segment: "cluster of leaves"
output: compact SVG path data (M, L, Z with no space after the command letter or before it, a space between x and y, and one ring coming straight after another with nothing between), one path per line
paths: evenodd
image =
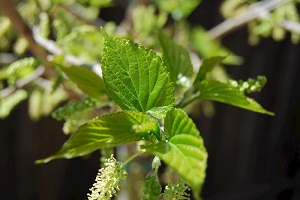
M37 73L42 70L43 72L43 67L39 67L41 62L31 57L27 58L24 58L16 61L1 69L0 72L0 80L5 80L9 87L2 91L4 97L1 96L0 102L1 106L0 118L4 118L8 116L13 108L29 96L30 101L29 106L29 113L32 119L36 120L42 116L46 116L50 115L54 108L61 102L67 99L66 92L60 88L52 90L50 85L38 85L33 91L29 91L22 89L18 89L14 91L14 88L22 86L23 82L25 82L35 73ZM9 95L5 95L5 92L11 93Z
M107 34L102 28L102 34L104 38L104 48L101 62L103 79L109 96L124 110L113 114L97 117L81 126L64 145L60 151L49 157L38 162L47 162L53 159L62 158L72 158L85 155L99 149L117 146L123 144L145 140L146 144L142 146L145 151L157 156L178 173L191 187L197 197L205 177L207 155L202 138L191 118L180 108L196 99L208 99L222 102L265 114L272 114L264 109L253 100L246 97L237 89L229 84L206 79L206 75L225 58L215 57L204 61L191 87L178 102L175 102L175 88L179 88L178 79L183 76L190 79L193 73L191 62L187 51L162 33L159 34L161 45L163 50L162 59L153 51L128 40L116 38ZM89 88L101 85L101 82L87 80L84 85ZM93 90L100 94L101 90ZM164 125L162 130L158 124Z
M156 176L154 175L147 175L145 179L144 194L144 195L141 200L155 200L159 199L168 200L181 200L190 199L188 194L189 188L184 180L180 179L178 182L178 184L174 185L170 184L166 185L164 192L162 194L162 188Z
M99 47L103 46L103 41L95 22L102 8L113 5L111 0L78 1L70 0L63 0L55 1L41 0L39 1L31 0L22 2L17 7L19 13L34 30L35 37L43 38L46 42L46 46L51 46L54 40L57 50L52 58L53 64L59 63L65 66L70 65L65 62L65 58L69 55L75 56L84 63L93 63L101 58L99 52ZM0 92L1 111L0 116L2 118L7 117L15 106L28 98L29 102L29 112L30 116L33 120L37 120L41 117L50 115L53 110L61 103L71 97L67 92L60 87L63 78L60 72L65 70L60 69L57 78L52 76L46 79L40 78L34 79L27 85L27 80L34 76L38 68L44 64L41 60L31 57L26 57L29 50L29 44L25 38L17 33L8 17L4 15L0 15L0 52L9 52L4 54L5 58L1 56L0 62L4 67L0 69L0 89L6 88L14 88L10 90L4 90ZM75 90L68 84L64 84L68 90ZM17 89L23 87L24 84L27 90ZM71 133L76 127L67 131ZM25 94L26 91L26 95L22 95L21 99L19 94ZM90 49L86 52L84 49ZM3 106L8 104L11 106Z
M155 176L146 177L145 199L155 199L160 196L166 199L175 198L188 199L185 182L190 186L196 199L198 199L205 176L207 164L207 154L203 140L194 122L183 109L195 101L208 100L221 102L263 114L273 115L273 113L264 109L254 100L246 96L247 93L259 91L267 81L261 77L244 81L229 80L225 72L223 81L215 75L217 69L222 69L222 64L239 65L243 60L216 41L211 39L206 31L201 27L190 28L185 18L197 7L201 0L154 1L150 6L140 5L133 7L132 29L125 31L113 23L107 22L100 32L97 22L100 8L110 5L111 0L77 1L70 0L50 1L43 0L37 1L31 0L19 6L19 11L31 26L38 27L37 34L50 44L54 43L60 52L53 53L49 60L56 72L52 77L43 73L43 77L37 76L31 83L21 87L19 82L35 76L40 69L46 70L45 63L33 58L25 58L8 65L0 70L0 89L4 88L0 94L0 117L6 117L17 104L29 97L29 114L35 120L48 115L63 101L69 101L66 105L55 110L52 115L56 120L66 120L63 130L67 134L71 134L70 138L56 154L37 161L37 163L45 163L58 158L72 158L86 155L96 150L116 147L125 144L143 141L142 150L158 157L177 173L186 181L168 185L163 196ZM11 47L17 35L6 17L1 15L0 22L0 39L6 42L0 51L4 51ZM202 59L200 64L192 64L190 54L196 54L185 49L191 45ZM17 55L24 55L29 44L23 39L23 47L18 47ZM69 62L70 55L80 60L79 67ZM166 25L169 14L174 20L173 26ZM5 95L6 89L12 89L11 94ZM101 68L93 64L100 60ZM154 186L152 191L148 190L150 186ZM29 9L35 12L24 12ZM166 28L162 31L156 30Z
M77 130L78 127L93 117L92 112L93 114L93 108L97 107L97 102L94 98L88 97L84 98L79 102L75 102L75 101L71 102L65 106L59 108L52 113L52 117L58 120L64 120L66 121L64 125L63 130L65 134L69 134L72 133Z
M41 61L35 58L26 58L28 51L29 43L22 35L18 35L8 17L0 14L0 25L1 29L0 34L1 43L0 52L4 52L13 50L15 54L4 54L7 58L10 56L12 60L22 58L15 62L5 61L4 66L0 71L0 89L7 87L15 88L9 92L4 90L0 92L2 105L7 105L10 99L14 99L15 104L5 108L5 113L1 114L2 118L7 117L14 107L24 100L28 98L29 102L29 114L33 120L38 120L40 117L49 115L55 108L59 104L68 99L73 99L78 100L77 96L81 96L86 94L99 100L103 97L92 96L94 93L88 91L83 84L76 84L82 91L75 89L73 85L69 82L64 80L62 73L67 74L70 81L74 81L72 74L68 75L68 71L78 70L75 79L83 79L89 77L97 78L97 74L89 73L87 77L80 76L82 71L90 71L90 70L75 67L67 61L70 55L80 60L78 65L87 64L91 65L101 59L103 44L103 40L99 31L99 25L104 25L106 32L130 39L134 36L134 40L148 47L157 48L157 38L155 30L163 28L166 24L169 12L175 21L174 27L168 25L168 32L173 32L175 39L182 44L190 45L190 35L192 35L192 44L202 58L209 58L216 55L227 56L224 63L229 64L241 64L241 58L235 55L215 41L211 40L204 29L200 28L191 29L186 24L185 19L196 7L201 1L197 0L185 1L152 1L156 4L146 6L144 5L138 5L133 8L132 15L132 30L125 34L117 28L113 22L104 23L104 22L97 20L102 8L113 5L112 0L78 1L71 0L53 1L47 1L43 0L37 1L31 0L20 3L17 8L19 12L29 25L34 28L35 37L43 38L45 47L55 45L54 51L50 61L55 66L60 65L58 72L57 77L50 77L33 79L28 85L26 80L34 75L40 65L45 65ZM74 125L84 123L73 115L73 119L67 120L64 129L65 133L70 133L75 131L78 126ZM28 94L22 98L15 98L13 93L26 86L24 91ZM182 84L188 87L190 82L185 80L185 74L180 74L183 78L178 80ZM95 89L105 90L104 83ZM87 116L85 121L90 119L89 114L82 116ZM160 41L165 40L160 35ZM96 66L96 71L99 71L99 66ZM99 77L97 82L103 81ZM69 92L75 92L75 96ZM190 68L188 73L192 74ZM61 84L65 90L62 91ZM174 82L174 75L171 75ZM182 67L178 65L178 70Z
M284 39L287 31L291 32L291 41L295 44L299 43L300 39L300 33L293 28L294 26L298 27L300 22L297 6L300 1L298 0L292 0L277 8L271 12L266 11L253 21L248 23L249 35L249 43L253 45L258 44L261 37L272 37L276 41L280 41ZM238 17L244 14L257 0L227 0L223 2L221 8L221 12L225 18L231 18Z

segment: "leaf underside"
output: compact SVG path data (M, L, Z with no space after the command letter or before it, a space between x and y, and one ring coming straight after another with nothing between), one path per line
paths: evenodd
M236 88L228 84L219 82L218 81L208 80L204 80L199 84L198 88L200 92L200 99L205 99L217 101L219 102L228 104L248 110L250 110L256 112L273 116L275 114L274 113L266 110L258 103L254 100L250 98L247 97Z
M103 82L102 78L95 73L89 69L81 67L64 67L60 66L61 70L68 76L70 80L76 84L83 92L92 97L98 99L102 96L105 91L106 91L104 82Z
M167 165L171 167L184 179L189 183L194 192L194 196L198 196L205 178L206 173L205 172L207 165L207 153L204 146L202 138L191 135L183 134L173 136L169 141L162 141L154 145L146 147L147 151L148 151L160 157Z
M111 147L140 140L145 138L152 133L156 135L159 134L159 127L157 121L145 114L139 112L133 111L125 111L114 114L98 117L88 122L80 127L75 134L73 134L70 138L57 153L45 159L37 161L37 163L45 163L51 160L59 158L66 158L68 159L88 154L96 150L101 149L107 147Z

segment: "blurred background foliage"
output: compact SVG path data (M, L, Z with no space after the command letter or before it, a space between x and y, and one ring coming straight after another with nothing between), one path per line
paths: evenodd
M207 101L193 104L186 109L193 117L203 135L209 154L207 177L203 192L204 199L290 199L299 197L299 168L300 164L299 131L300 104L297 78L299 74L299 39L300 35L299 14L299 0L266 0L262 1L250 0L226 0L222 1L180 0L151 1L143 0L130 1L106 0L32 0L1 1L0 16L0 113L1 195L4 199L84 199L99 167L99 152L95 152L91 156L67 161L57 161L44 165L33 165L35 159L54 153L66 139L61 130L66 134L71 134L82 124L96 116L120 110L105 94L95 98L89 96L83 86L74 84L72 80L85 76L92 77L91 71L101 76L100 58L102 54L103 42L99 27L104 27L109 34L128 39L161 52L156 30L162 30L178 44L188 49L196 73L203 59L215 56L226 56L223 66L216 67L209 78L231 83L244 92L259 91L266 83L266 89L259 94L251 94L268 109L277 113L273 118ZM129 199L137 198L136 194L141 194L141 186L149 162L146 158L142 158L129 166L129 178L128 193ZM131 154L135 149L129 146L116 149L121 160ZM66 70L79 66L83 69L73 76ZM183 80L182 87L177 93L181 94L190 80ZM36 44L43 50L37 52L31 49ZM22 18L15 17L14 8ZM268 84L264 78L258 75L267 75ZM127 195L120 193L120 200ZM63 120L63 124L54 120ZM229 25L228 30L222 25Z

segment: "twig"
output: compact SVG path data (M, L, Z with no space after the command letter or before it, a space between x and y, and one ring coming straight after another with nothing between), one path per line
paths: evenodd
M233 31L245 25L249 22L253 20L263 14L268 13L273 10L293 0L263 0L250 6L247 12L243 15L232 19L228 19L224 21L210 30L208 32L211 38L214 39L219 39L223 37Z
M291 32L295 33L300 34L300 24L296 22L288 20L281 20L280 22L279 20L279 25L285 29Z
M91 69L95 72L102 77L102 75L103 74L99 73L99 68L101 68L101 66L99 62L94 62L93 64L89 64L79 58L69 54L64 54L63 50L57 45L56 44L54 41L41 37L38 31L38 27L33 27L33 36L36 42L53 55L64 55L65 60L69 63L76 66L82 66ZM51 55L47 58L51 59Z

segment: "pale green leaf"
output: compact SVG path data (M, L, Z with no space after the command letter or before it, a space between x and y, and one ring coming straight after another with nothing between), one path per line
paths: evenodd
M160 157L166 164L174 169L181 177L187 181L193 190L194 195L196 198L199 194L206 175L205 171L207 166L207 158L208 156L201 137L197 137L192 135L180 134L173 137L168 141L161 141L158 143L144 148L148 151Z
M143 191L143 195L141 199L142 200L158 200L161 195L162 188L158 180L157 179L156 175L150 175L148 174L145 179L145 183Z
M102 79L102 78L92 71L90 69L82 67L64 67L60 66L60 69L68 76L70 80L76 84L84 93L96 99L98 99L102 96L106 89L105 90L105 85Z
M111 147L140 140L145 139L152 133L158 136L160 131L159 129L158 122L154 119L147 115L139 112L131 111L125 111L119 113L98 117L86 123L80 127L77 132L73 134L70 138L57 153L47 158L37 161L37 163L45 163L58 158L66 158L68 159L88 154L96 150L108 147Z
M193 74L193 67L190 58L189 53L181 46L172 41L171 39L162 32L159 32L159 34L158 38L163 51L163 60L165 64L168 68L168 70L170 73L171 80L175 83L177 82L178 78L183 76L187 77L191 77Z
M212 100L228 104L245 109L260 113L271 115L273 116L275 114L272 112L268 111L261 107L261 105L256 102L256 101L252 99L247 97L235 87L232 86L228 83L222 83L217 81L211 80L203 80L198 86L198 88L200 92L200 99L205 99Z
M88 25L82 25L84 26L80 26L73 28L71 32L60 40L58 40L58 44L62 47L65 53L73 55L87 62L88 63L92 63L96 60L100 60L101 53L103 45L103 40L100 33L99 29L96 27ZM82 10L82 12L87 12L89 15L92 12L88 12L88 7L87 10ZM87 15L83 16L87 18ZM62 26L59 27L62 28ZM93 8L89 9L90 10Z
M122 109L129 110L139 110L137 111L145 112L153 108L173 105L174 101L174 86L170 79L169 74L160 57L152 51L130 41L113 37L109 35L102 29L102 33L104 37L104 49L102 61L101 60L104 81L111 97Z
M192 41L194 46L200 55L204 58L210 58L216 56L216 55L221 56L226 56L225 60L224 58L224 62L225 64L234 65L239 65L243 62L242 58L236 55L225 47L221 45L218 41L214 40L212 40L206 31L202 28L198 27L193 30L192 37Z
M28 107L29 115L32 120L38 120L42 116L43 112L42 113L43 101L43 95L42 91L38 90L33 90L29 97L29 103Z
M200 134L196 126L192 120L192 119L188 117L188 116L183 110L179 109L171 109L167 114L164 121L164 130L166 134L166 139L170 139L176 135L183 134L187 134L197 136Z
M213 58L208 58L203 60L203 62L200 67L199 71L194 82L194 85L199 83L206 78L206 74L211 71L224 60L225 57L211 57Z
M156 8L152 5L145 6L144 4L136 6L132 12L132 21L134 30L137 32L139 36L138 36L140 40L145 41L151 37L151 34L155 32L156 30L161 29L166 22L167 20L167 13L163 12L159 12L158 14Z
M0 118L6 118L16 106L26 99L28 95L26 91L22 89L20 89L15 91L8 96L2 97L1 95L0 98Z
M165 118L166 115L168 111L172 109L174 107L170 106L165 106L161 107L156 107L148 111L147 113L151 114L153 116L158 119L162 119Z
M171 13L173 18L176 20L179 20L188 16L199 4L202 0L161 0L155 0L154 2L157 4L160 9L165 11Z

